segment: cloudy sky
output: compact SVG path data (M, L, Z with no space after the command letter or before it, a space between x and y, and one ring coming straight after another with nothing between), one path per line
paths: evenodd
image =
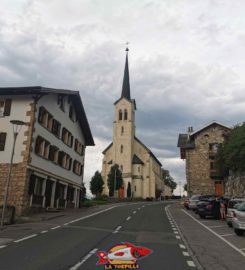
M136 121L137 135L154 153L177 181L185 182L184 162L179 157L179 150L176 146L179 133L186 132L188 126L192 126L196 130L215 120L229 126L244 121L245 109L245 60L244 52L245 44L245 0L68 0L0 0L0 86L21 86L38 85L50 87L73 89L80 91L96 145L87 149L85 180L87 184L95 171L101 169L102 151L111 141L114 110L113 103L120 97L125 59L125 42L130 41L129 63L131 90L131 96L136 99L137 104Z

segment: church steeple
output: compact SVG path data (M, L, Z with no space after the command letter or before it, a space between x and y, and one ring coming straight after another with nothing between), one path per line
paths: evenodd
M126 98L127 100L131 100L130 93L130 87L129 76L128 59L128 52L129 50L127 46L126 51L126 59L124 73L123 84L122 89L121 98Z

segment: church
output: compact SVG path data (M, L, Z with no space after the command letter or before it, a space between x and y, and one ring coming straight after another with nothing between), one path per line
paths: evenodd
M109 171L113 165L118 164L122 173L123 181L123 185L117 195L122 198L127 197L127 189L130 182L131 186L131 197L136 198L156 198L156 194L163 195L164 184L161 175L161 170L162 164L155 156L148 147L143 144L136 136L135 131L135 122L136 100L131 99L129 73L128 62L128 47L126 50L126 58L121 96L114 104L115 108L115 112L113 126L113 140L103 152L102 176L105 184L103 194L109 195L109 191L107 183Z

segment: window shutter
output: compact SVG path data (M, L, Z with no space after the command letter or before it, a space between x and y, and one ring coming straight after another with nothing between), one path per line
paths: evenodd
M42 121L44 109L44 107L40 107L39 109L38 122L41 123Z
M12 100L10 99L6 99L5 101L4 116L9 116L11 111L11 106Z
M5 147L6 137L7 133L0 133L0 151L4 151Z

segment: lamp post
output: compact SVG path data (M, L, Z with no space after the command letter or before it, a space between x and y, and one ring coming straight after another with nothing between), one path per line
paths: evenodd
M4 224L4 218L5 210L7 205L8 193L9 186L13 164L13 160L15 148L16 142L17 137L20 131L22 126L27 124L25 122L18 120L11 120L10 123L12 124L13 128L13 144L12 148L10 164L9 168L8 175L6 182L4 198L3 206L2 210L1 225L1 229L3 228Z
M113 193L115 199L116 185L116 167L115 165L114 178L114 192Z

